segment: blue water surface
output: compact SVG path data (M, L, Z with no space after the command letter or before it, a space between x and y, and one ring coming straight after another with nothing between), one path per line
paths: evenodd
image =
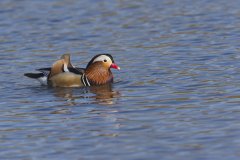
M214 160L240 160L240 44L240 1L228 0L197 1L183 0L115 0L111 1L99 0L43 0L39 1L27 0L0 0L0 7L0 114L0 159L15 160L64 160L68 159L77 160L93 159L136 160L154 159L175 160ZM70 53L72 57L72 62L75 66L84 67L93 56L100 53L108 53L112 54L117 64L121 67L121 71L113 70L115 81L112 86L106 86L87 88L53 88L42 86L37 82L22 76L27 72L31 72L38 68L49 66L64 53Z

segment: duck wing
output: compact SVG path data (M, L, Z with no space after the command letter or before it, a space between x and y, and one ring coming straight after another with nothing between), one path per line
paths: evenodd
M68 72L72 72L73 73L82 75L85 71L85 68L75 67L68 67L68 69L69 70L67 71L63 71L66 72L70 71ZM48 71L48 74L51 70L51 67L45 67L47 68L43 68L35 69L38 71L47 73Z

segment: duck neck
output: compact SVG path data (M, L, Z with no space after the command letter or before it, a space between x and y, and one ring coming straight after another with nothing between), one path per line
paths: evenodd
M87 68L85 72L85 76L86 76L91 86L92 85L101 85L112 82L113 81L113 77L112 73L110 69L105 68L102 66L96 63L97 64L93 64Z

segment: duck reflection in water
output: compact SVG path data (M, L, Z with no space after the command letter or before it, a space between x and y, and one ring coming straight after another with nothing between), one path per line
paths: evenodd
M71 101L71 105L75 105L78 103L75 101L79 101L81 103L87 104L91 103L104 104L110 105L115 103L118 97L120 97L120 93L118 91L114 91L112 88L112 84L104 84L106 85L96 86L87 87L79 88L61 88L63 87L57 88L53 88L54 92L54 95L57 97L66 98L70 103Z

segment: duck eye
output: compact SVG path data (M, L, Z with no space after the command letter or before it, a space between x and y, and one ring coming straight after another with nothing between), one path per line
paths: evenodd
M104 58L104 62L107 62L106 58L105 60Z

